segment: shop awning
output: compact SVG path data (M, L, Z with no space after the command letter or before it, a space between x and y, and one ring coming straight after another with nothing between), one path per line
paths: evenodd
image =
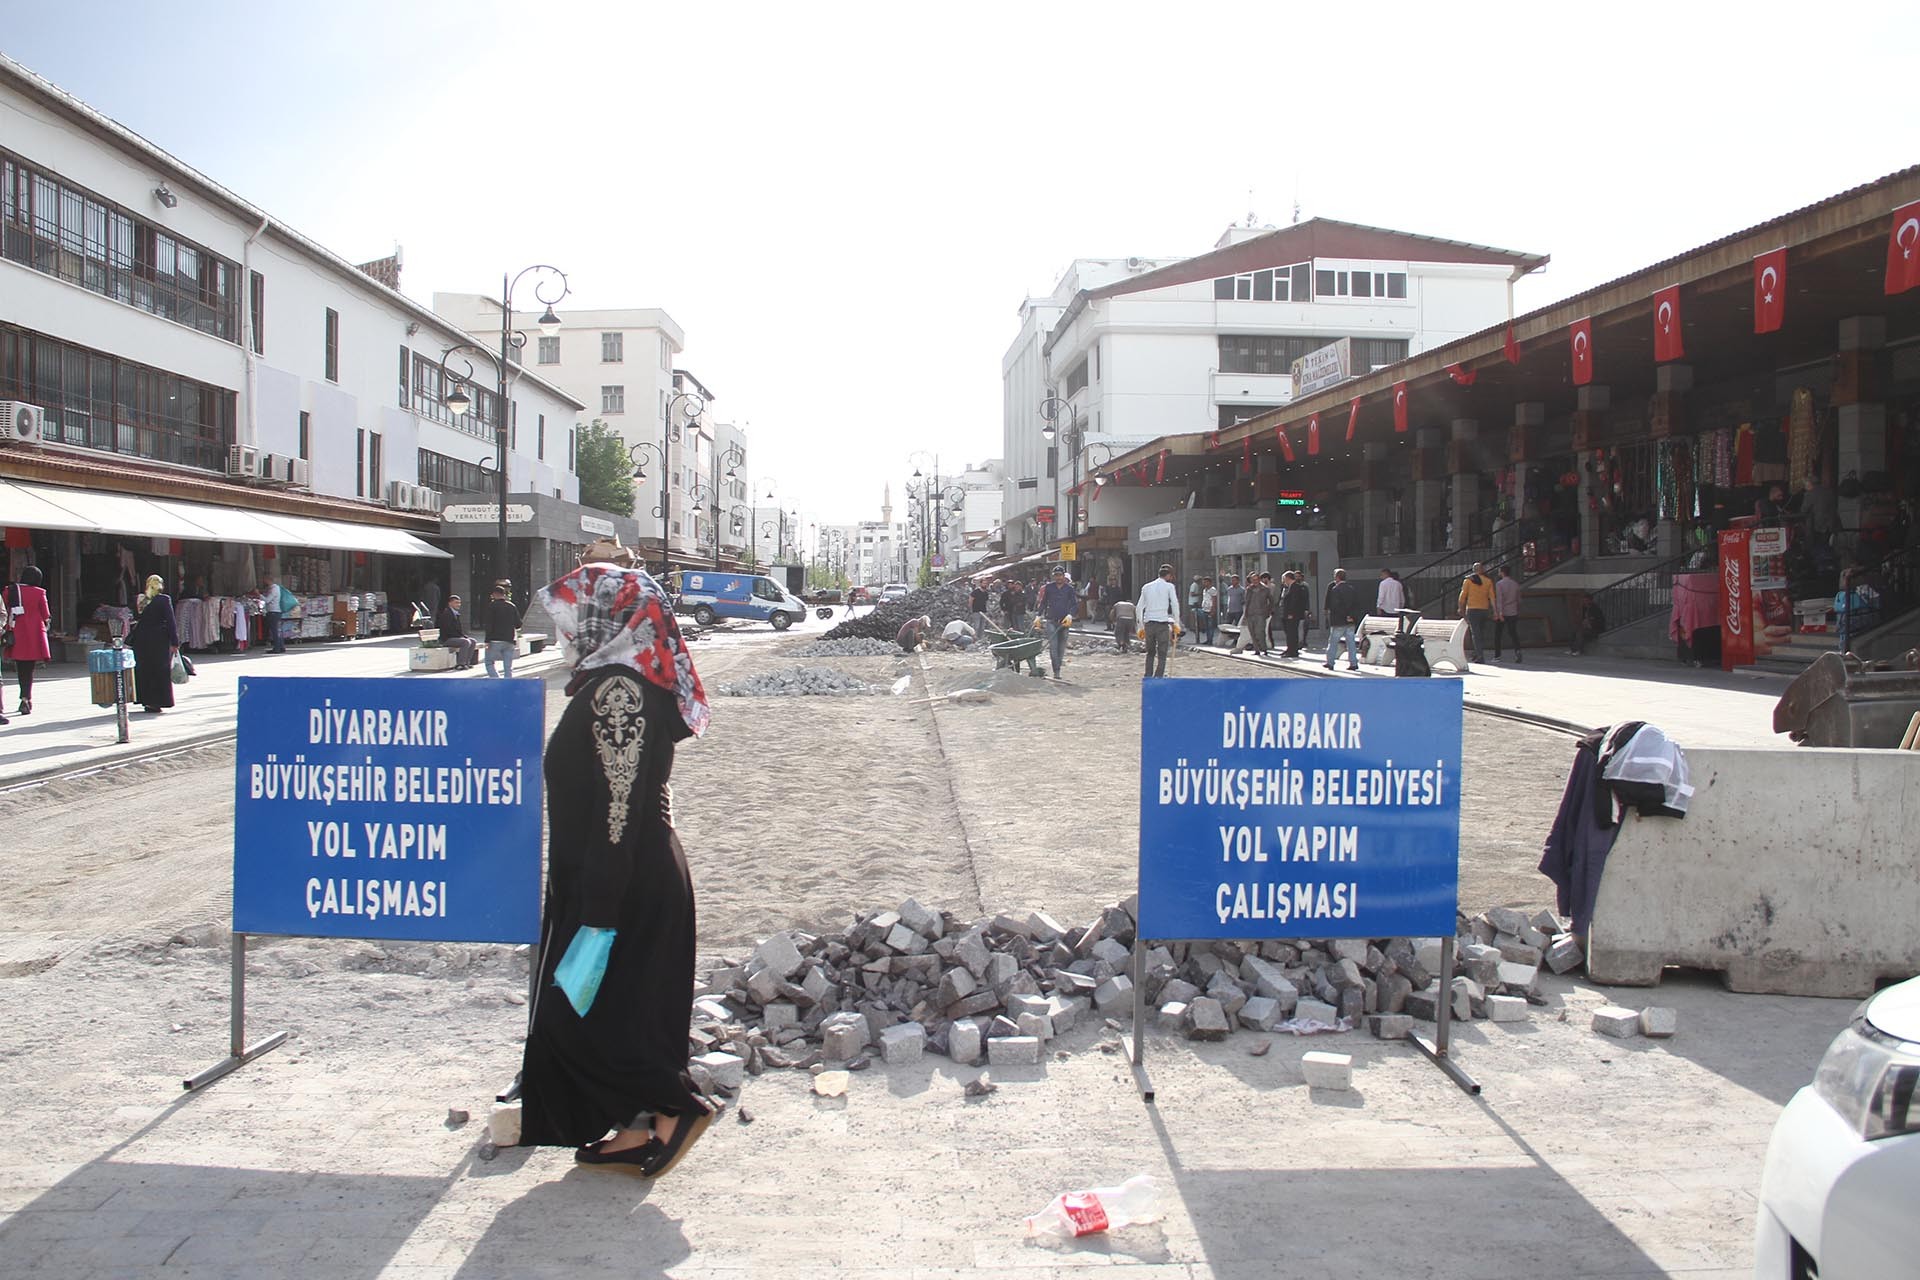
M369 552L446 559L451 554L399 529L276 513L259 513L238 508L37 484L24 481L0 480L0 526L79 531L118 535Z

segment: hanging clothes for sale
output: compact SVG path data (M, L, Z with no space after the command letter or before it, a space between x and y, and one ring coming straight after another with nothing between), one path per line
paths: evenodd
M1734 486L1748 486L1754 483L1755 439L1754 429L1752 423L1742 423L1735 429L1733 445L1733 473L1732 482Z
M1812 483L1817 455L1817 435L1812 391L1805 387L1797 387L1792 394L1788 422L1787 458L1789 470L1789 493L1801 492Z

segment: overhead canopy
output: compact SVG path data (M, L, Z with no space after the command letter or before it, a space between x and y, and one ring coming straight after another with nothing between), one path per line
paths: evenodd
M397 528L324 520L275 512L262 513L214 505L37 484L18 480L0 480L0 526L64 530L133 536L368 552L449 559L451 554Z

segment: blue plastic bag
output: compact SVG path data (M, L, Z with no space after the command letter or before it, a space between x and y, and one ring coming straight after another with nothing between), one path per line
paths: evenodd
M582 927L576 932L565 954L555 969L554 982L561 988L578 1015L584 1017L591 1007L598 993L616 934L616 930L590 927Z

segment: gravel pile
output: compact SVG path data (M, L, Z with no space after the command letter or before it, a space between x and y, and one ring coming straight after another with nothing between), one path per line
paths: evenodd
M1038 910L967 921L908 900L895 909L862 914L843 932L815 936L793 931L774 934L739 961L727 960L697 985L691 1035L696 1081L730 1093L745 1075L781 1068L866 1067L874 1047L886 1062L911 1062L929 1050L961 1063L1038 1064L1051 1039L1099 1017L1115 1031L1135 1000L1128 960L1136 932L1132 901L1110 907L1085 926L1066 927ZM1197 1041L1222 1040L1237 1029L1304 1034L1347 1031L1365 1024L1378 1038L1406 1038L1416 1019L1433 1021L1444 998L1460 1019L1525 1020L1530 1006L1546 1004L1535 981L1543 962L1559 973L1580 963L1579 947L1553 913L1499 909L1461 922L1452 980L1440 974L1440 939L1172 942L1147 951L1144 994L1157 1026Z
M885 692L883 687L870 684L844 672L831 668L802 666L763 673L734 684L719 684L716 689L720 695L746 697L864 695Z
M860 637L854 638L814 640L790 651L790 657L844 657L901 656L902 652L892 638L882 639Z
M931 616L934 636L949 622L957 618L971 622L972 615L969 607L971 584L956 582L933 588L915 591L900 600L877 605L868 613L847 619L825 633L826 640L855 639L894 640L900 629L909 619L925 615Z

